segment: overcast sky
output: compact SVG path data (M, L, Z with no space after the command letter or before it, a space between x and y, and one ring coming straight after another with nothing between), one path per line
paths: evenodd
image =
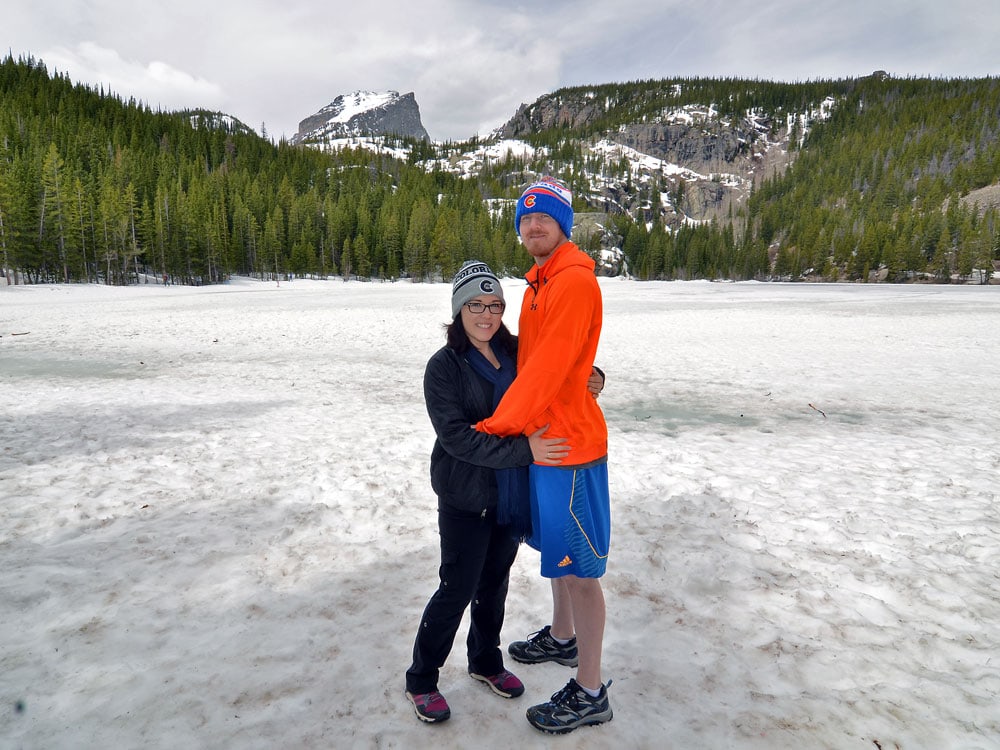
M1000 74L1000 4L989 0L846 0L831 4L807 0L549 0L496 2L492 0L369 0L355 3L325 0L32 0L5 3L0 22L0 42L16 57L31 55L78 82L101 84L125 98L134 97L157 109L203 107L231 114L257 130L264 126L272 137L293 136L301 121L340 95L358 90L414 92L424 125L434 140L462 140L500 127L522 104L563 86L679 76L732 76L788 81L860 76L882 69L896 76L975 77Z

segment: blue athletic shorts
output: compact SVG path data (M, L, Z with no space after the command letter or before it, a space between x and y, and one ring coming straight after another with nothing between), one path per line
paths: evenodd
M541 576L549 578L558 578L571 574L583 578L599 578L605 573L610 541L610 505L607 462L592 466L572 469L532 464L529 471L533 531L528 543L541 552Z

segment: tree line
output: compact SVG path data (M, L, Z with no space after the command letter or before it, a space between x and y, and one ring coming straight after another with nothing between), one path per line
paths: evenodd
M448 160L477 144L396 141L410 157L393 158L394 149L347 148L333 153L271 141L232 119L210 112L167 113L48 72L41 60L8 57L0 65L0 264L9 283L79 281L124 284L153 280L190 284L217 283L236 273L266 279L292 275L428 279L449 278L465 258L481 258L503 274L521 275L531 264L513 232L513 201L522 186L540 173L561 175L573 190L577 212L602 211L599 229L574 238L595 258L608 249L620 250L625 272L647 279L767 278L900 281L919 276L941 281L971 276L1000 256L998 210L964 199L975 188L1000 184L1000 87L995 79L894 79L883 76L790 84L732 79L677 79L561 89L549 97L585 103L600 110L585 126L539 129L522 137L539 147L532 156L488 161L470 177L448 170ZM770 112L776 133L789 127L796 158L787 172L759 181L746 204L710 223L670 225L655 210L663 184L633 180L628 163L589 153L586 140L683 104L710 102L723 118L751 111ZM611 206L598 185L614 183L645 210L633 212ZM828 95L838 101L829 119L808 121L800 133L798 114L813 112Z
M750 200L747 215L750 242L776 249L775 272L794 276L807 272L828 277L866 278L878 268L891 281L922 274L941 280L970 277L975 269L989 269L1000 252L1000 216L995 205L981 205L964 199L971 191L1000 183L1000 81L993 79L967 80L888 79L848 92L827 121L816 124L787 174L764 182Z
M620 181L628 192L649 194L644 205L655 205L659 184L632 184L626 164L609 164L587 153L583 140L615 132L635 122L654 121L661 113L690 105L712 105L719 119L738 120L751 112L767 114L773 139L785 133L796 158L788 170L757 182L746 206L708 225L663 228L657 215L632 216L633 221L612 221L632 272L641 278L761 278L902 281L916 277L940 281L972 278L975 270L988 273L1000 253L1000 218L996 201L979 205L966 198L972 190L1000 184L1000 82L995 78L969 79L893 78L879 72L863 78L782 83L732 78L655 80L564 88L547 95L526 110L529 120L534 110L589 112L584 124L572 129L561 123L518 135L569 165L564 173L585 191L587 174ZM835 102L828 120L814 116L828 96ZM673 195L679 203L682 182Z
M330 154L263 139L244 126L207 112L165 113L50 74L39 60L7 58L0 66L0 261L9 282L61 282L82 281L124 284L150 279L190 284L217 283L236 273L267 279L295 275L426 279L451 276L467 256L481 258L503 273L522 274L531 263L511 230L513 217L509 204L491 212L480 185L440 169L429 170L358 147Z

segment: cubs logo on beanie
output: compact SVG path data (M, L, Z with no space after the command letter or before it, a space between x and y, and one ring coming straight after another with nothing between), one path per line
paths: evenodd
M571 236L574 218L571 193L567 186L554 178L547 176L527 187L518 200L515 215L515 225L516 231L520 236L520 221L523 216L532 213L544 213L552 217L559 225L567 239Z
M458 316L463 305L475 297L482 295L495 295L503 301L504 297L502 288L498 279L486 264L477 260L471 260L465 262L453 279L452 304L452 312L453 318Z

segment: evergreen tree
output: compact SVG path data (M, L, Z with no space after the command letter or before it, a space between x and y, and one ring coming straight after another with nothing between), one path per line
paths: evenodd
M69 265L67 260L64 207L65 197L63 171L64 163L58 152L55 143L50 143L44 161L42 172L42 188L41 217L39 231L39 243L42 258L47 259L54 252L60 271L59 279L67 283L70 279ZM43 265L48 266L48 262L43 259Z
M340 266L342 277L346 281L350 278L354 270L353 254L352 241L350 237L345 238L343 248L341 254Z
M404 244L404 257L407 270L413 279L417 281L426 280L431 270L430 246L433 229L434 213L430 202L425 199L418 199L414 207L409 220L409 227Z
M446 208L439 211L432 234L429 252L431 269L436 269L443 279L450 279L458 270L462 261L463 249L458 224L458 213L453 209Z

